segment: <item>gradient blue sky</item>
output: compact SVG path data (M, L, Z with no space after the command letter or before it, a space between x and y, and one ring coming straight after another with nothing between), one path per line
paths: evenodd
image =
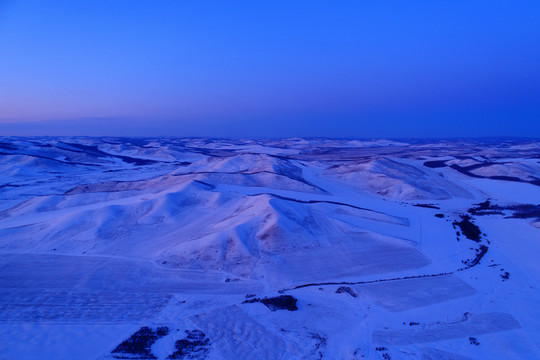
M0 135L104 135L243 136L430 137L463 136L540 136L540 1L449 1L153 1L0 0Z

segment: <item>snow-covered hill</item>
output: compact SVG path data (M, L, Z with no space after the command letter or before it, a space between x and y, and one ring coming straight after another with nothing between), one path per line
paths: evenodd
M239 140L136 138L0 138L0 358L13 359L436 359L540 359L540 294L537 287L540 283L540 142L530 141L359 141L328 139Z

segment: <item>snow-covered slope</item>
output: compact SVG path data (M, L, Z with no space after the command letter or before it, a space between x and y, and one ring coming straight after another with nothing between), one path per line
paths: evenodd
M90 138L2 138L0 148L0 358L37 359L394 359L539 359L540 318L538 285L540 281L540 172L539 141L478 142L468 141L412 142L318 139L249 140Z

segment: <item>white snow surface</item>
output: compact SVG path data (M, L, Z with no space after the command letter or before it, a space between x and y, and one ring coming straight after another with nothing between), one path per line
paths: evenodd
M0 359L421 359L540 359L540 265L540 141L413 141L314 139L87 138L5 137L0 139ZM290 296L297 300L295 311L265 306L259 299ZM152 334L138 351L126 351L126 340L146 329ZM456 223L469 219L480 231L476 241L467 238L467 230Z

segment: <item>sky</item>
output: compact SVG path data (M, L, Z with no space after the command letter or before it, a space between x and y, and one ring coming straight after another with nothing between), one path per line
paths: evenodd
M290 136L376 138L509 136L540 137L540 1L532 0L364 1L261 1L63 0L0 0L0 135L183 136L236 137L286 137Z

